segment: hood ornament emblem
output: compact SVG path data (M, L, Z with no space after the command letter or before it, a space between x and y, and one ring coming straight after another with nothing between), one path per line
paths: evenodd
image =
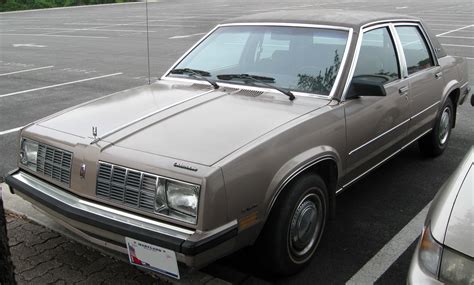
M97 127L96 126L92 126L92 136L95 138L93 139L97 139Z

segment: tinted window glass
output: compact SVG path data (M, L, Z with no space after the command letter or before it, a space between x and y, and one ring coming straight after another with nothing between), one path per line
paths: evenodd
M429 52L424 38L420 32L419 28L414 26L397 26L396 29L398 33L400 40L402 44L407 64L408 74L411 74L429 67L433 66L433 62Z
M364 33L359 55L358 60L354 74L354 78L358 78L385 83L393 81L399 78L399 68L396 53L392 39L387 28L381 28L373 30Z
M348 31L326 29L291 27L265 26L231 26L219 28L206 39L178 64L175 68L190 68L206 71L210 73L209 77L218 81L230 82L234 84L259 84L237 79L224 80L218 75L229 74L248 74L256 76L266 77L266 83L291 90L326 95L330 94L339 69L346 46L348 35ZM171 74L170 76L185 77L186 75Z

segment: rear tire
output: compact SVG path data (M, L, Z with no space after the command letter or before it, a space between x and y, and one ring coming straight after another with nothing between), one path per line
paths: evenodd
M284 276L293 274L299 271L309 263L319 243L325 227L328 215L328 197L327 188L322 178L319 175L307 173L294 180L291 184L286 187L274 206L265 226L262 235L257 243L257 248L260 252L259 257L263 266L271 273Z
M421 152L424 156L433 157L439 156L444 152L447 147L451 133L451 129L453 124L454 113L454 109L452 101L448 98L442 108L436 119L435 125L431 132L426 135L419 140L419 148Z

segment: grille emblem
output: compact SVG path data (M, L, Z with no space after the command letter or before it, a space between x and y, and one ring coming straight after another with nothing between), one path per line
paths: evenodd
M79 172L81 179L85 179L86 171L86 165L84 164L82 164L80 168L80 174Z

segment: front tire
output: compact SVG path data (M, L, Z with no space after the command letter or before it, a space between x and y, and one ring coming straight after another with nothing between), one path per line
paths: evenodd
M309 263L319 243L325 227L328 215L328 195L326 186L322 178L315 174L303 174L284 189L284 191L278 199L270 215L261 237L257 245L261 252L260 256L262 263L267 265L267 270L278 275L290 275L300 271L303 267Z
M452 101L449 97L445 103L440 113L437 117L433 130L425 136L419 140L419 146L420 150L423 155L431 157L435 157L440 155L444 152L447 147L451 133L451 129L453 124L454 114L454 109Z

